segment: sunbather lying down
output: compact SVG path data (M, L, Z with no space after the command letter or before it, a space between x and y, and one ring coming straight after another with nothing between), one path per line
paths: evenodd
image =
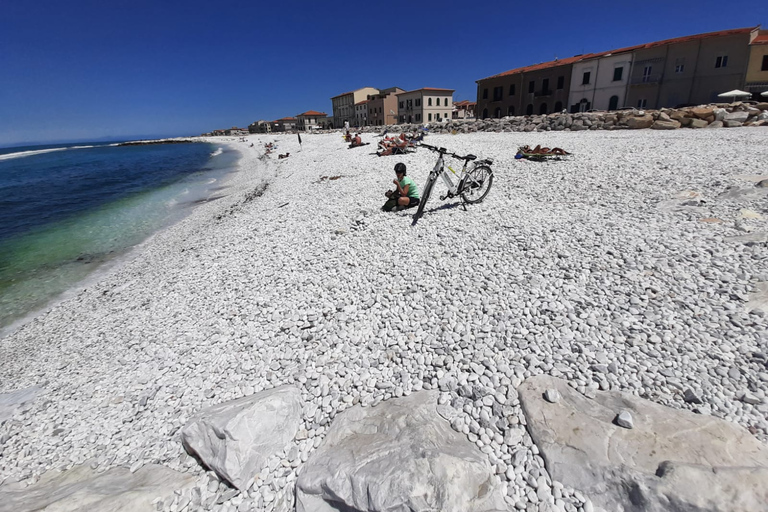
M570 153L562 149L557 147L553 148L542 147L539 145L532 149L527 145L518 148L518 153L526 154L543 155L569 155Z

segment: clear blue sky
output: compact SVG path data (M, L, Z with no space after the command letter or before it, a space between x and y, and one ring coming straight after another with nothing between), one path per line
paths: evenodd
M293 115L310 109L331 112L330 96L365 86L402 88L441 87L456 89L454 100L476 99L476 80L516 67L573 55L709 31L758 25L768 28L768 2L757 0L611 2L585 1L516 2L506 1L396 1L388 2L260 1L66 0L4 0L0 5L0 146L63 140L94 140L108 137L185 135Z

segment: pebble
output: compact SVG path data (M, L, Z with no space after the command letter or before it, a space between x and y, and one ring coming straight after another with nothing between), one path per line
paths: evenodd
M560 398L560 393L555 389L547 389L545 392L545 398L548 402L552 403L556 403L559 402Z
M621 412L617 415L615 420L617 425L627 429L631 429L634 427L633 418L630 412L625 410Z

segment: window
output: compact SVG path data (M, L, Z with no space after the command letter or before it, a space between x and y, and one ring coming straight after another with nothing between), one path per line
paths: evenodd
M558 90L562 90L564 87L564 76L559 76L557 80L557 88Z
M548 113L547 110L547 105L546 103L542 103L540 106L539 113L541 115L545 115Z
M533 113L533 106L532 104L528 104L526 108L526 115L532 115Z
M761 71L768 71L768 55L764 55L762 61Z
M415 101L415 105L416 107L420 107L421 105L421 98L417 98Z
M620 81L622 80L623 72L623 65L622 67L618 67L614 68L613 79L613 81Z
M493 95L493 101L500 101L502 100L503 90L503 86L499 86L494 88Z
M515 95L515 84L511 84L509 90L509 95L511 96Z
M488 97L488 90L486 87L483 91L482 99L487 99Z
M618 104L619 98L617 95L613 95L609 100L609 103L608 110L615 110L618 108Z
M418 122L422 121L421 120L421 114L417 113L416 115L415 113L415 120Z
M675 73L678 74L683 73L684 69L684 65L682 64L680 64L675 66Z
M508 108L507 115L509 116L513 116L515 115L515 111L514 106L509 106Z
M427 106L432 106L432 98L428 98Z
M428 121L432 121L432 113L428 113Z
M448 98L444 98L444 106L448 106Z
M404 103L405 102L401 101L399 103L399 108L402 109L404 108Z
M482 115L482 119L484 119L488 118L488 110L486 107L483 111Z
M529 93L534 93L535 83L534 81L530 81L529 83L528 90Z
M400 123L404 123L404 116L402 115L400 116L399 117L399 121Z
M723 56L718 56L716 59L715 68L723 68L727 67L728 58L727 54Z
M501 113L502 111L500 107L497 107L495 111L495 116L493 117L500 118L502 117Z
M563 109L563 105L561 101L557 101L554 108L553 113L558 113L562 111Z
M586 85L590 83L590 80L591 72L584 72L583 74L582 85Z
M642 79L643 82L647 82L650 81L651 74L652 70L652 66L645 66L643 70L643 74Z
M637 107L640 108L645 108L647 105L647 100L645 99L639 99L637 103Z
M549 91L549 79L543 79L542 84L542 91L546 93L547 92Z

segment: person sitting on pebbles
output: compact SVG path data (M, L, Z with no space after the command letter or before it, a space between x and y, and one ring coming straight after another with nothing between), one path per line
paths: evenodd
M397 211L416 206L419 204L420 200L417 187L412 178L406 176L406 165L403 163L397 163L394 168L397 177L393 181L396 187L395 190L390 190L384 193L388 199L381 209L384 211Z

